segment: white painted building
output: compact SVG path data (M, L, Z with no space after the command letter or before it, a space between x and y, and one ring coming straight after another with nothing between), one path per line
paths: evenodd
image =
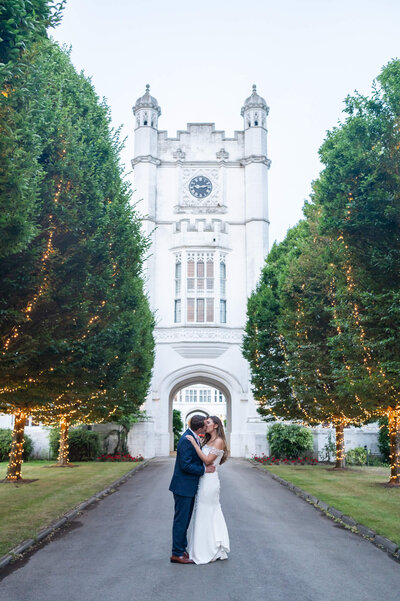
M241 345L246 316L247 297L256 285L268 248L268 171L270 164L267 154L267 104L254 88L241 110L243 129L229 138L212 123L191 123L174 137L157 128L161 111L157 100L150 95L148 87L133 109L135 119L134 184L146 231L151 236L152 246L147 265L147 280L149 299L156 316L156 357L151 388L145 407L150 420L134 426L129 437L130 453L149 455L168 455L173 448L172 421L173 399L181 389L198 384L214 387L221 391L226 400L227 431L232 456L247 456L266 449L266 425L259 418L251 391L248 365L241 354Z

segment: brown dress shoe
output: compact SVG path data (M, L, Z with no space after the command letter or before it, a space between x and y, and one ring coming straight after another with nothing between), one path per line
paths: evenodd
M194 561L192 560L188 557L184 555L180 556L171 555L170 560L171 563L190 564L194 564Z
M183 556L187 558L189 558L189 555L187 551L184 551Z

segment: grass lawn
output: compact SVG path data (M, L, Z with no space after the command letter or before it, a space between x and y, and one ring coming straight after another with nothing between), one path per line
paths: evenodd
M62 468L44 469L55 462L37 461L31 461L23 464L22 475L24 479L37 479L37 481L25 484L0 483L0 557L23 540L34 537L35 533L48 525L57 518L111 483L139 464L131 462L85 462L75 463L80 467L72 468ZM7 463L0 461L0 480L6 476Z
M389 481L390 469L382 467L355 467L346 471L334 471L326 466L269 466L265 468L306 491L362 524L385 536L400 545L400 488L386 488L381 484Z

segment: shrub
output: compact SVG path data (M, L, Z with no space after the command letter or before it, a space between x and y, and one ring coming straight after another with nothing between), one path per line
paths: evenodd
M0 429L0 461L8 461L11 448L12 438L12 429ZM33 441L29 435L25 434L24 437L24 448L23 457L24 461L27 461L31 455L33 450Z
M69 430L68 438L69 450L69 459L71 462L78 461L88 461L95 460L99 455L101 448L99 434L83 427L76 427ZM57 459L59 448L59 440L60 432L59 428L52 428L50 433L49 440L51 454L53 459Z
M277 458L297 458L306 451L313 450L313 437L311 431L304 427L294 424L287 425L280 423L274 423L267 432L267 439L270 446L271 455Z
M390 462L390 446L388 424L388 420L387 416L380 418L378 422L380 427L378 438L378 447L384 461L388 463Z
M375 455L369 454L368 462L370 466L383 467L389 466L389 462L384 460L381 455Z
M367 451L362 447L356 447L356 448L349 450L346 455L346 462L350 465L365 465L366 463L367 455Z
M184 425L181 418L181 413L179 410L173 409L173 426L174 446L174 450L178 449L177 448L177 445L184 427Z

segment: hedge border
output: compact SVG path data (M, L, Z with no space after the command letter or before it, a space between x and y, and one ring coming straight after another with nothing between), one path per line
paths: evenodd
M271 472L250 458L249 460L254 468L260 470L283 486L287 487L288 489L323 513L332 520L341 524L347 529L369 541L377 547L386 552L394 559L400 562L400 548L395 542L377 533L371 529L363 525L358 523L352 518L344 514L339 510L327 504L288 481Z
M94 502L99 501L110 494L114 493L120 485L126 482L129 478L142 469L147 466L152 459L145 459L125 474L100 491L84 501L52 522L49 526L38 531L34 537L23 541L13 548L5 555L0 558L0 570L6 567L14 560L20 559L22 554L52 534L59 529L65 524L70 521Z

